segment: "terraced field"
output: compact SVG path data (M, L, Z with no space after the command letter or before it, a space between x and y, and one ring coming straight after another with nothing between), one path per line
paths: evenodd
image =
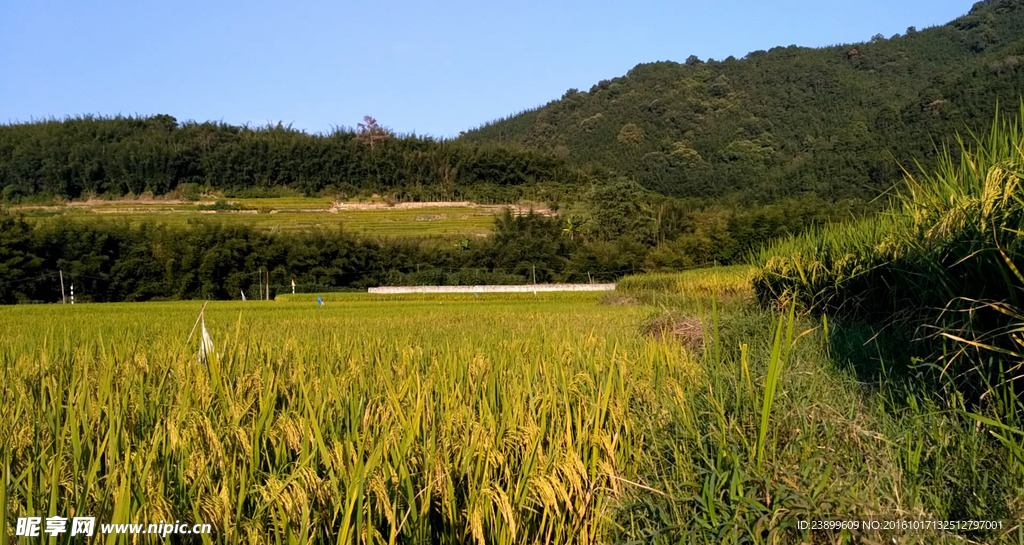
M101 221L139 223L150 221L172 226L185 226L203 223L218 223L228 225L244 225L258 229L289 230L340 229L373 237L483 236L492 231L495 215L506 207L499 205L480 205L466 202L452 203L400 203L392 206L384 203L338 203L326 198L287 198L229 199L196 203L157 200L91 201L60 206L16 206L13 210L36 222L51 221L59 217L74 221ZM528 206L513 206L518 213L527 212Z

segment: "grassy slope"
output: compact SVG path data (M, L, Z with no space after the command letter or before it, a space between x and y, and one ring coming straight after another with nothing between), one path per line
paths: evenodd
M683 404L692 408L694 429L673 456L675 466L662 469L690 485L688 500L656 501L657 509L678 508L686 530L717 541L724 537L749 537L759 543L758 524L791 529L797 520L859 516L886 519L1005 519L1021 521L1024 516L1024 469L992 434L997 428L984 429L958 408L956 399L947 400L884 374L886 362L878 362L873 331L855 324L830 322L827 318L787 317L758 308L749 284L750 269L730 268L624 278L620 284L634 300L662 309L647 325L672 334L674 324L685 324L689 317L715 315L709 308L708 292L717 293L717 320L704 319L708 327L701 385L690 392ZM1024 524L1005 524L1001 532L946 534L939 532L843 532L844 537L898 538L900 543L962 542L1017 543L1024 539ZM839 533L816 532L813 542L844 542ZM758 438L764 432L765 455L758 456ZM703 533L693 528L704 524L715 529ZM683 343L688 336L680 329L678 339ZM774 396L765 392L774 383ZM801 542L813 541L805 533Z

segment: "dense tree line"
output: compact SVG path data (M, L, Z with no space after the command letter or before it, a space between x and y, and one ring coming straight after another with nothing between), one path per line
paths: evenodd
M554 151L578 166L603 166L663 194L751 203L811 193L827 198L872 199L901 179L901 165L910 168L933 153L935 145L966 129L981 130L993 122L996 104L1006 113L1018 108L1024 85L1024 3L1020 0L991 0L977 3L970 13L949 24L886 38L879 35L867 42L814 49L792 46L752 52L743 59L707 60L692 57L684 63L660 62L638 65L625 76L600 82L584 93L571 88L562 98L543 107L485 125L464 135L465 141L520 143Z
M816 199L795 200L741 210L705 206L673 199L653 200L634 183L620 180L605 187L596 187L583 196L587 206L578 217L504 214L498 217L494 235L481 239L370 239L341 231L280 233L214 223L178 228L152 224L105 223L92 224L62 219L30 222L19 216L0 213L0 303L53 302L61 300L60 270L68 287L74 283L78 301L132 301L199 298L236 299L244 293L257 298L261 271L269 271L272 294L289 291L292 278L303 292L361 288L393 284L465 284L608 281L633 272L666 270L746 260L748 253L768 239L799 230L840 213L834 206Z
M235 196L272 196L286 192L306 194L358 195L387 194L403 200L450 200L469 199L484 202L511 202L537 193L537 186L554 186L575 181L575 172L551 154L517 145L450 142L415 136L393 136L377 126L358 130L339 129L328 135L310 134L281 125L253 128L210 122L179 122L169 115L146 117L82 117L0 126L0 196L7 203L56 197L75 199L84 196L164 195L176 192L185 197L212 190Z

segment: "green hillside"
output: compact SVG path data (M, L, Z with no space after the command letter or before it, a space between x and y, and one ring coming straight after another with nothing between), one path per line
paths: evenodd
M650 189L671 195L719 199L730 196L741 202L768 201L809 192L830 198L872 198L901 178L900 168L931 154L935 143L967 128L976 130L992 123L997 105L1008 113L1017 109L1024 84L1024 3L1019 0L989 0L976 4L969 14L945 25L885 38L879 35L867 42L813 49L793 46L749 53L745 58L703 61L691 56L685 63L659 62L638 65L625 76L600 82L584 93L571 88L563 97L540 108L490 123L466 133L462 139L471 142L495 141L521 143L554 152L575 164L600 166L631 177Z

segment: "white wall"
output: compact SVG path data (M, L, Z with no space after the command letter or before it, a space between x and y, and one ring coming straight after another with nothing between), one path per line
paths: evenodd
M382 294L420 293L479 293L528 292L589 291L613 291L617 288L615 283L610 284L555 284L499 285L459 286L389 286L369 288L367 292Z

